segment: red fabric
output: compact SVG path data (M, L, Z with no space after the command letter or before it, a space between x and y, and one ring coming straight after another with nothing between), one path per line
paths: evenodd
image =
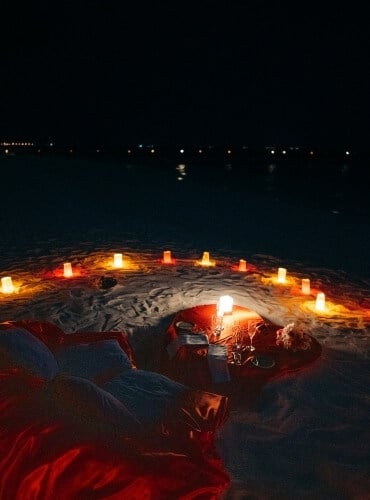
M61 412L49 392L49 384L19 367L0 370L0 498L11 498L15 500L45 500L59 498L127 500L208 499L218 499L229 485L229 477L214 446L215 430L227 419L227 399L221 396L200 391L188 391L178 405L170 410L161 425L132 436L122 436L103 431L101 423L87 426L68 413ZM47 339L49 347L88 340L107 339L106 333L66 334L53 325L31 321L27 323L23 321L4 324L0 328L18 326L26 328L40 338ZM122 334L114 332L107 337L114 338Z
M272 379L305 369L321 356L321 345L311 336L311 349L293 352L276 345L276 331L282 327L267 322L253 338L253 344L257 350L251 353L244 351L244 365L238 366L229 363L232 359L231 348L233 341L231 337L234 321L239 321L245 329L249 319L264 319L258 314L246 308L234 306L232 315L224 319L225 328L220 337L213 336L211 326L212 317L216 311L215 304L211 305L203 305L180 311L175 316L168 329L162 359L162 372L172 378L192 387L228 395L235 402L253 403L264 385ZM178 321L190 322L195 324L197 330L201 330L207 334L210 342L228 346L228 365L232 381L222 384L212 384L207 357L208 350L207 346L181 346L173 359L169 359L166 349L167 344L177 338L176 324ZM269 369L257 368L249 362L247 358L255 355L268 356L274 358L275 366ZM247 334L243 341L249 345L249 338Z

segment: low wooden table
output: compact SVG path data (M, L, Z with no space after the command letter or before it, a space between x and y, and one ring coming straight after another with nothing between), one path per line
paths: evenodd
M201 389L228 395L237 401L252 402L263 386L269 380L306 369L321 356L321 346L314 338L310 336L311 344L309 349L295 352L276 345L276 332L281 326L273 324L264 319L254 311L240 306L234 306L232 314L224 316L223 329L220 335L215 335L213 329L214 325L212 319L216 313L216 304L198 306L180 311L176 314L167 330L161 365L161 371L170 377L189 386ZM228 356L227 361L231 379L229 382L215 384L212 380L207 358L208 352L208 345L184 345L180 346L174 357L170 358L166 349L169 343L178 338L178 330L176 326L179 322L187 322L195 324L194 331L201 331L207 335L210 343L227 346ZM242 365L236 365L233 361L232 348L235 341L233 334L236 325L244 331L243 345L248 345L250 341L247 331L249 321L257 321L261 325L253 339L253 344L256 349L252 352L244 350L242 356ZM266 369L252 365L251 359L255 356L267 357L275 362L274 366Z

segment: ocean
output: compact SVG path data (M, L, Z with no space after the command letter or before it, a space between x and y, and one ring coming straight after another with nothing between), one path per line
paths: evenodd
M23 156L0 159L2 179L0 227L1 235L0 249L4 257L12 258L23 254L47 249L51 240L57 245L79 245L86 241L140 241L145 246L160 246L166 231L166 241L172 241L178 252L193 249L195 254L207 249L212 252L224 252L249 259L256 254L267 254L282 260L298 261L311 266L323 266L348 273L360 279L370 278L370 198L367 193L370 179L370 169L363 161L280 159L274 162L266 159L236 161L226 160L131 159L117 156Z

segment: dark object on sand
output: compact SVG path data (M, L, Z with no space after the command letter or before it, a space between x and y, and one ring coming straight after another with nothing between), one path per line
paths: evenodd
M108 289L113 287L117 284L117 280L116 279L111 277L106 277L104 276L100 278L98 284L99 288L104 289Z

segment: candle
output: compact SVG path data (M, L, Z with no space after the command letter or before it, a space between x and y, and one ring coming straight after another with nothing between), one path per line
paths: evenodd
M305 278L303 279L302 280L302 287L301 289L303 294L308 295L310 295L310 279Z
M239 271L244 272L246 271L246 260L242 259L240 259L239 264Z
M325 294L321 292L317 294L316 300L316 304L315 306L318 311L325 311Z
M233 299L231 296L225 295L226 296L221 296L219 300L217 311L218 316L222 316L225 314L230 314L232 313L233 305Z
M172 262L171 253L172 252L168 250L163 252L163 263L167 264L171 264Z
M284 283L286 280L286 272L287 272L286 268L279 267L278 270L278 274L277 281L280 283Z
M123 266L122 253L115 253L114 255L114 259L113 266L117 268L122 268Z
M210 265L209 252L203 252L203 255L201 263L202 265L206 266Z
M10 277L3 277L2 279L1 277L2 291L4 293L13 293L14 291L14 286L12 282L12 278Z
M64 277L69 277L73 276L72 267L71 263L69 262L65 263L64 264Z

